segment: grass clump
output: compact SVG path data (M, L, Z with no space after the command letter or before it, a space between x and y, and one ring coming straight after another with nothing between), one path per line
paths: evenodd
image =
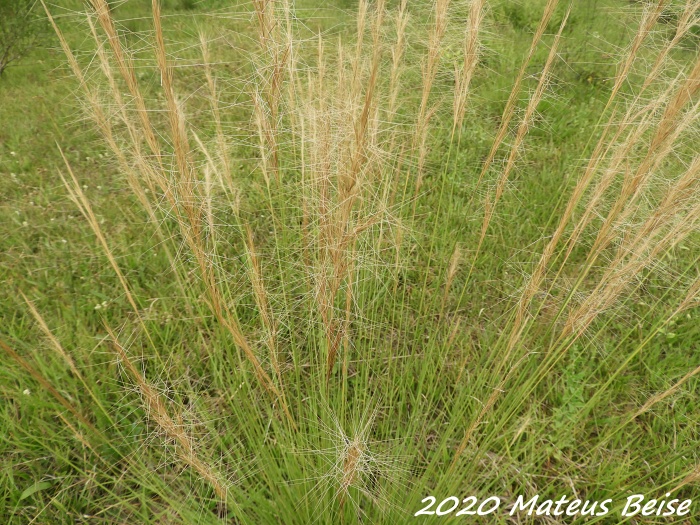
M412 520L424 497L498 496L511 505L521 493L553 498L564 493L591 500L670 492L681 499L697 496L697 406L690 395L697 389L694 317L698 316L697 233L699 222L697 136L700 61L685 45L698 20L698 2L675 4L676 26L663 28L665 2L627 7L621 25L598 29L629 31L629 42L618 52L578 49L591 10L553 0L513 5L438 0L430 7L360 0L351 22L318 32L309 26L303 6L263 0L216 13L224 20L255 28L193 34L190 46L175 42L160 3L154 0L138 47L126 37L118 11L104 0L91 0L79 32L46 7L82 102L101 141L105 167L121 193L113 200L92 196L86 167L73 151L60 149L54 167L63 193L87 223L82 239L91 268L99 269L100 302L63 304L58 293L15 278L25 296L7 313L9 330L3 337L7 406L1 415L18 479L8 474L3 512L16 522L28 519L207 523L402 523ZM563 59L573 53L609 57L611 75L599 83L582 79ZM617 523L619 513L590 520ZM89 45L71 42L76 35L89 35Z

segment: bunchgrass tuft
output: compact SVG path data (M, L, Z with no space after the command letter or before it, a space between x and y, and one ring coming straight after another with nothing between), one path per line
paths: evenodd
M620 15L604 24L579 3L437 0L430 6L363 0L333 28L307 15L305 5L265 0L199 14L197 2L187 8L197 27L157 0L137 20L149 29L132 38L119 14L130 6L94 0L67 20L55 6L45 5L85 113L91 119L119 197L98 200L88 188L101 179L101 165L89 174L59 136L54 179L86 225L85 256L100 273L93 286L109 296L94 307L74 306L69 316L50 290L19 280L22 333L10 320L0 346L9 359L1 392L10 401L1 418L17 466L21 458L52 466L58 488L8 498L0 511L11 522L57 522L94 517L109 523L409 523L425 497L499 496L510 505L519 494L621 501L631 493L698 497L697 404L690 401L698 386L696 317L700 314L697 239L700 220L698 137L700 62L689 40L700 16L698 2L604 3ZM575 46L589 37L586 22L605 33L594 50ZM578 74L595 60L607 63L600 77ZM607 44L622 31L628 41Z

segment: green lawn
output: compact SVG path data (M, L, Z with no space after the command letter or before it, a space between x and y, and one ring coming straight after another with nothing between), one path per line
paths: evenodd
M150 1L109 1L123 48L129 50L137 92L122 78L100 22L92 17L115 81L111 87L85 15L92 12L79 0L58 0L48 7L86 78L87 92L71 70L55 34L0 76L0 465L0 520L4 523L209 523L290 524L478 522L489 523L695 523L700 495L699 299L698 47L697 2L668 2L636 48L644 2L583 0L556 6L529 61L528 50L540 24L546 0L495 0L486 4L464 117L453 129L453 104L471 2L451 2L437 45L432 2L409 2L401 67L392 69L400 1L389 1L380 27L372 5L358 46L358 2L300 0L292 13L276 2L277 20L261 45L254 4L216 0L164 0L161 15L168 63L173 69L172 100L157 61ZM508 514L518 498L612 500L609 513L593 517ZM500 496L501 508L483 517L414 516L431 494L435 499ZM622 517L621 511L632 494L694 500L688 515ZM436 67L423 104L432 48ZM591 165L591 184L572 198ZM145 126L137 97L144 99L150 124ZM209 43L208 66L203 59L200 35ZM520 90L508 101L523 64ZM96 111L104 113L110 132L105 134ZM217 83L214 105L207 75Z

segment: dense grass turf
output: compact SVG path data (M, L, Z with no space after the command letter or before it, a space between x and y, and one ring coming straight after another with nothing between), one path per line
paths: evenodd
M671 2L659 11L637 49L640 21L656 12L644 2L590 0L558 5L543 23L544 0L490 1L479 28L479 47L462 119L452 111L464 57L465 30L475 20L469 2L450 2L442 35L431 2L406 6L405 47L395 46L401 3L389 2L381 25L371 4L358 46L358 3L300 1L292 12L277 5L277 24L260 4L181 0L163 2L162 23L168 62L173 68L172 93L159 65L150 2L110 2L122 46L133 54L133 75L150 114L157 154L138 111L137 96L121 77L105 36L105 19L91 18L116 80L110 87L81 1L63 0L48 7L87 80L82 87L55 37L6 72L0 80L0 393L1 521L9 523L428 523L461 519L453 515L413 517L424 497L501 497L502 509L479 519L485 523L619 523L626 498L633 494L694 500L690 515L652 518L659 523L693 523L698 512L700 347L698 294L697 23L673 39L687 14L691 23L700 14L696 2ZM595 517L509 516L509 506L519 496L613 501L610 514ZM577 198L575 191L595 155L591 183ZM103 111L115 137L112 149L98 112ZM545 32L528 60L528 50L541 25ZM201 34L210 56L203 60Z

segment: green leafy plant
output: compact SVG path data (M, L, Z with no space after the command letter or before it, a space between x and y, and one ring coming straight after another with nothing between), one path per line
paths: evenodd
M0 76L9 65L23 57L42 42L47 33L47 27L45 18L37 16L35 8L36 0L3 0L0 4Z

